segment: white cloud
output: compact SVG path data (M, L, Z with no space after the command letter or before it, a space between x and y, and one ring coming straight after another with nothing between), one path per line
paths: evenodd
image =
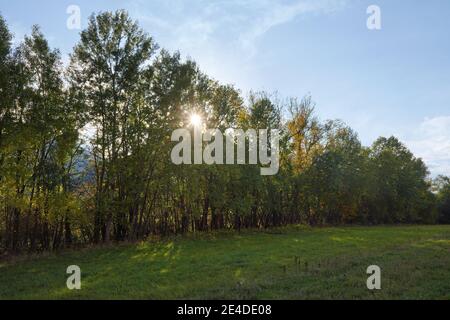
M236 0L220 1L199 0L186 2L182 1L159 2L153 13L143 9L145 6L142 2L134 5L133 16L157 29L161 29L171 34L171 40L181 47L187 46L195 47L200 45L204 48L215 44L215 35L222 34L225 30L230 39L231 45L240 49L240 54L251 56L257 53L257 40L272 28L289 22L302 14L321 13L329 13L346 6L347 0L299 0L295 1L277 0Z
M251 74L254 78L258 71L251 60L257 55L260 42L266 33L273 28L290 22L301 15L312 14L325 14L340 9L346 4L347 0L220 0L216 1L202 0L183 1L179 0L171 1L160 0L151 3L141 1L131 3L130 12L155 39L161 46L170 50L180 50L183 56L189 56L199 63L200 67L212 77L227 83L232 83L244 90L248 90L254 86L251 79Z
M450 116L438 116L440 117L427 118L422 122L414 134L412 139L405 139L405 142L414 154L424 160L428 166L433 176L440 174L450 175Z
M330 0L320 1L322 0L308 1L303 0L290 4L284 4L276 1L264 2L262 6L259 9L258 16L253 20L251 25L239 37L241 43L251 56L257 52L256 41L272 28L289 22L293 20L298 16L310 13L329 13L345 6L346 1L340 0Z

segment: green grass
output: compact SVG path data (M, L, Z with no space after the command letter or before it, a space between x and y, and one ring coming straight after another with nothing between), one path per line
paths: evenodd
M29 260L12 262L0 262L0 299L234 299L445 299L450 299L450 226L383 226L376 227L309 228L293 227L264 231L251 231L240 233L218 233L207 235L174 238L169 240L72 251ZM82 273L82 290L71 290L66 289L66 267L73 264L79 265ZM373 263L381 268L381 290L369 291L366 286L366 268Z

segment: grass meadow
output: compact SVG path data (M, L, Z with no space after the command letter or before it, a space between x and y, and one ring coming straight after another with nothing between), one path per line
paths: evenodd
M435 226L396 226L311 228L297 226L275 229L267 231L223 232L176 237L163 240L66 251L37 257L18 258L0 262L0 299L450 299L450 225ZM66 286L66 268L70 265L78 265L81 269L81 290L69 290ZM366 270L369 265L378 265L381 269L381 290L368 290L366 284L367 277Z

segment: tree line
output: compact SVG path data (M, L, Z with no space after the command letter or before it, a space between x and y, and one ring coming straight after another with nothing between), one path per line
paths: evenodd
M301 223L315 225L414 223L450 223L450 180L446 176L431 180L424 162L415 156L395 137L379 138L369 147L364 147L353 130L339 120L320 121L315 112L315 105L311 97L283 99L265 92L252 92L245 98L234 86L222 84L203 73L195 62L163 49L123 11L94 13L73 50L67 67L62 63L59 51L51 47L37 25L16 47L12 45L12 36L4 19L0 20L0 252L37 251L52 250L75 245L115 241L135 241L153 235L163 236L220 229L265 228ZM188 126L189 114L199 114L209 128L255 128L280 129L280 169L276 176L261 176L258 165L174 165L170 160L172 130Z

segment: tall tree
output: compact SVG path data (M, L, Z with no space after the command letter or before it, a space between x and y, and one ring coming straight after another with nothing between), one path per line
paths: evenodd
M91 141L95 167L96 187L95 215L94 222L94 241L98 243L101 235L104 241L109 241L112 230L114 219L118 221L123 220L126 208L122 206L125 199L125 191L123 187L123 174L125 169L120 167L123 159L128 156L129 144L130 126L133 105L145 65L156 48L155 44L152 39L140 29L137 23L132 21L126 12L121 10L114 13L107 12L90 16L87 29L81 32L81 40L74 50L69 71L72 86L78 91L85 104L91 124L94 128L94 136Z

